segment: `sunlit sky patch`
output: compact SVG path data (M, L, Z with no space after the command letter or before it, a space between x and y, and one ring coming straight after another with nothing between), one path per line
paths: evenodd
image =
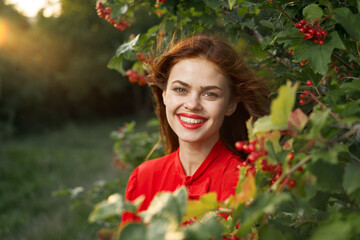
M58 16L60 13L61 8L58 0L6 0L5 3L8 4L14 4L16 9L23 14L28 17L32 17L36 16L36 15L41 8L44 8L44 15L45 17L54 16Z

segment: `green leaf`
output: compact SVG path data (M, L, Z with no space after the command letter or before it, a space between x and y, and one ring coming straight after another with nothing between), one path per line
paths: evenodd
M212 192L213 193L208 193L201 196L199 200L188 200L187 208L186 212L186 216L184 220L193 218L194 217L198 217L196 218L201 219L204 214L210 211L215 210L216 210L219 205L217 201L217 197L216 193Z
M231 196L229 200L229 203L231 207L235 207L240 204L248 201L253 199L255 195L256 191L255 178L252 174L248 174L245 178L239 180L236 188L236 192L235 196Z
M311 152L312 160L315 161L322 160L326 162L334 164L338 163L338 154L347 150L347 146L338 144L333 146L328 149L321 151L320 151L317 149L315 149L311 150Z
M321 136L321 131L325 126L327 120L329 116L330 110L328 110L321 112L322 111L317 111L313 112L310 116L311 127L309 132L307 135L308 138L317 138Z
M95 205L94 209L91 213L88 220L92 223L100 220L104 220L112 217L121 215L123 211L128 211L135 212L142 202L144 198L141 196L131 203L125 201L122 195L121 195L117 193L109 196L108 199L101 202Z
M303 16L304 16L306 20L319 19L324 15L323 11L319 5L315 4L311 4L307 6L303 9Z
M281 86L279 89L277 98L272 101L271 108L271 112L270 116L266 116L258 119L254 124L253 128L250 135L255 135L256 133L269 131L274 130L280 130L288 128L288 120L295 102L296 88L297 90L298 82L292 86L289 80L286 85Z
M271 108L271 121L274 125L279 126L281 126L285 130L288 126L288 120L294 106L295 100L296 91L298 86L298 82L292 86L291 82L289 80L286 85L281 86L279 89L279 93L276 99L272 101Z
M128 6L129 5L126 4L122 5L120 8L119 6L117 13L116 11L117 16L124 14L128 11Z
M140 213L145 223L150 223L153 217L164 215L165 216L170 215L174 217L178 223L181 223L182 218L185 213L184 210L186 206L187 196L187 191L186 187L181 187L173 193L167 192L162 192L155 195L149 206L147 210Z
M237 0L228 0L229 8L231 11L234 4L235 4Z
M241 224L237 235L241 237L245 237L251 230L252 226L265 214L271 214L275 212L276 207L280 204L290 200L291 198L289 194L282 192L278 194L273 192L271 193L266 192L261 195L259 195L249 207L242 209L239 216ZM235 213L234 216L234 221L239 220L235 218Z
M356 99L360 94L360 81L357 79L355 79L350 82L347 82L341 85L340 88L341 89L346 93L347 98L352 98Z
M345 8L338 8L333 11L336 15L334 18L337 22L341 24L347 32L351 36L357 41L360 41L360 29L358 25L360 21L360 16L353 13L351 11L349 8L343 7Z
M209 215L204 217L204 218L200 224L200 222L196 222L191 225L185 229L184 234L185 234L185 238L183 239L190 240L207 240L211 239L220 240L223 238L221 237L223 228L219 221L217 219L217 215L211 214Z
M261 20L260 23L262 26L269 28L274 31L275 27L275 25L269 21L265 20ZM267 37L269 37L268 35Z
M307 40L301 41L301 43L294 48L293 56L295 59L295 61L301 61L307 59L311 68L313 69L315 73L319 73L323 75L327 73L328 69L328 65L331 61L331 54L335 48L342 49L346 49L338 34L336 31L334 31L329 33L323 45L314 44L311 40Z
M253 137L256 133L270 131L274 129L281 129L281 126L276 126L272 123L271 118L270 116L267 116L260 118L255 122L251 133Z
M322 211L326 211L327 205L328 202L330 197L330 193L327 192L317 191L315 196L312 198L311 198L309 202L311 206Z
M351 163L349 163L345 169L344 179L343 180L343 184L345 191L349 194L351 194L357 190L360 189L360 167L359 163L353 162Z
M150 225L148 225L146 233L146 238L144 239L150 239L148 240L155 239L164 239L167 234L168 230L173 231L177 229L179 225L176 221L177 220L173 219L171 215L169 216L155 216L152 220Z
M281 240L286 240L286 239L283 233L273 225L267 224L269 225L266 225L259 230L259 239L264 240L274 240L272 239Z
M324 224L320 224L320 225L315 231L311 237L310 240L325 240L323 239L329 240L350 239L352 229L350 224L348 222L340 221L336 221L332 222L327 222Z
M125 70L123 68L123 56L113 56L111 60L109 62L107 66L110 69L116 70L117 71L123 75L125 75Z
M145 240L146 238L146 234L147 230L145 225L143 224L135 223L131 222L133 223L126 224L122 229L120 233L119 240L130 240L128 239L135 240Z
M316 177L316 181L315 183L319 190L335 193L340 193L342 190L342 182L341 180L343 177L344 172L342 167L340 165L336 165L325 162L321 160L318 161L309 163L308 162L308 167L307 167L312 174Z
M129 51L135 50L134 49L134 47L137 43L139 39L140 35L139 33L135 38L128 42L121 45L116 51L116 56L118 57L123 54Z

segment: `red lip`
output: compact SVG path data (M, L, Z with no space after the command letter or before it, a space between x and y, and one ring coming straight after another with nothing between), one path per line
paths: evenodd
M192 130L199 128L205 124L206 122L205 120L204 122L197 124L190 124L185 122L181 120L179 116L182 116L190 118L198 119L202 119L207 120L207 118L194 114L184 113L180 113L176 115L176 116L181 125L185 128Z

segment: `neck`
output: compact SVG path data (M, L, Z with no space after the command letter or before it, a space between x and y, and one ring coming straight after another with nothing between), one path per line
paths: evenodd
M193 175L207 157L211 150L218 140L218 138L216 139L212 139L211 141L203 142L189 142L179 141L180 150L179 153L179 157L186 175L191 176Z

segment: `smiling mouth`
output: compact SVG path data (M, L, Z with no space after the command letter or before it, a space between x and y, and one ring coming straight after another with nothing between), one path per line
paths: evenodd
M184 122L188 124L200 124L205 122L207 120L205 119L199 119L191 118L179 115L178 114L179 119Z

